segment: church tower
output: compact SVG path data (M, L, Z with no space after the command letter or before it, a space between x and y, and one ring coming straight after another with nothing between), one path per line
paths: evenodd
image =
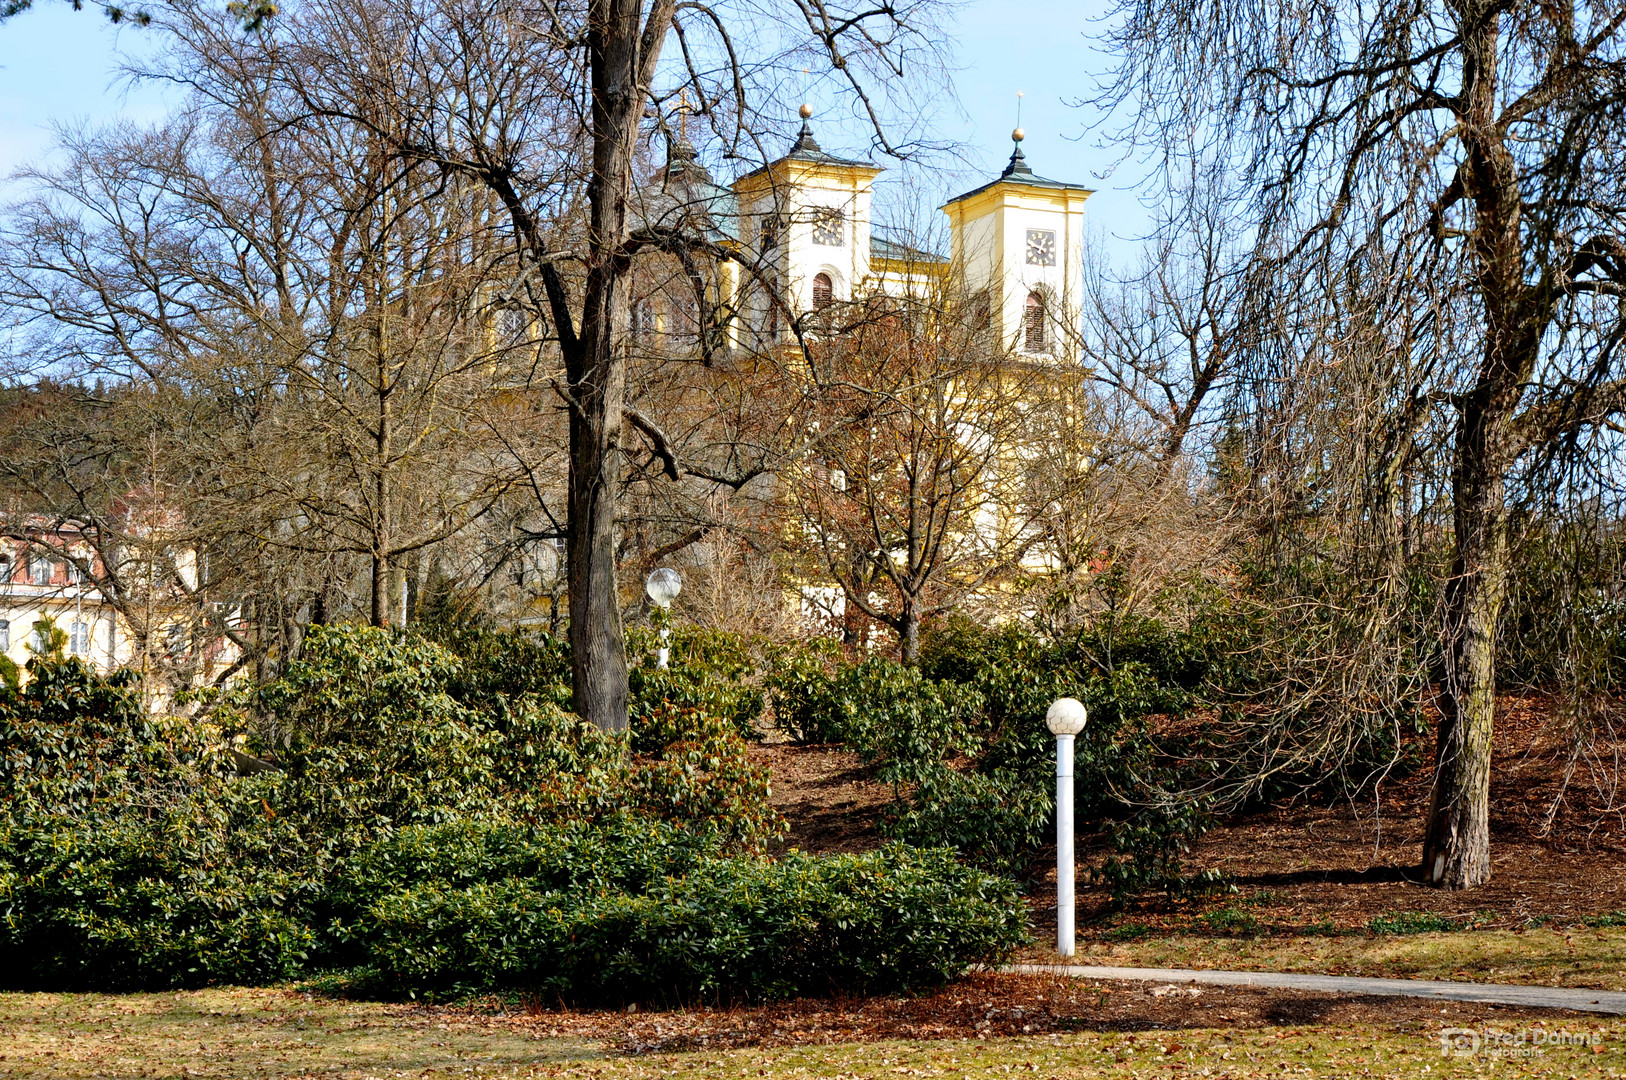
M803 125L788 154L735 180L733 184L739 218L738 240L768 266L789 305L798 313L853 298L870 276L871 237L870 233L872 181L882 170L869 162L843 159L822 151L810 128L811 107L801 106ZM766 297L743 305L756 327L773 329L781 316L765 309Z
M1019 127L1011 134L1016 147L1006 168L996 180L951 199L942 208L950 219L952 272L975 321L983 324L1007 350L1062 362L1076 362L1083 294L1083 204L1093 191L1083 185L1051 180L1034 174L1020 148L1025 133Z

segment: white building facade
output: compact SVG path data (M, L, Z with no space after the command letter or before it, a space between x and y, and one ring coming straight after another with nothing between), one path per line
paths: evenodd
M32 545L0 539L0 653L22 668L32 656L49 648L45 627L52 624L67 637L65 652L80 657L100 672L109 672L129 658L128 642L121 642L118 619L95 586L86 579L84 567L95 574L99 566L89 545L74 542L73 536L55 532L46 544Z

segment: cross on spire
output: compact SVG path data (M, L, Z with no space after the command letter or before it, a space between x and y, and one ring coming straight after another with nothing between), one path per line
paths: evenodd
M687 121L693 111L688 101L686 87L681 87L680 92L680 103L677 112L679 118L680 138L687 143Z

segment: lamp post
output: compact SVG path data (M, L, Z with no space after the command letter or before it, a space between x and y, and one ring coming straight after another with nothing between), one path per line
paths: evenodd
M681 577L675 570L663 567L653 571L646 580L646 592L651 601L665 612L669 610L672 601L680 594L682 585ZM657 653L657 668L667 669L669 665L669 650L668 643L670 635L669 625L663 624L660 629L661 644Z
M1087 713L1085 706L1075 698L1060 698L1052 704L1046 713L1046 726L1056 739L1057 907L1057 952L1065 958L1075 953L1075 925L1074 795L1073 788L1074 738L1085 728Z

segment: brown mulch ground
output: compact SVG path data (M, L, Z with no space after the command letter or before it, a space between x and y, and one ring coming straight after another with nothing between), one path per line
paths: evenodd
M780 848L797 848L810 852L856 852L873 849L883 842L875 824L879 810L893 799L891 787L873 780L873 770L864 766L856 753L828 746L800 746L781 742L754 746L749 750L754 761L769 767L771 774L771 801L791 826Z
M1262 921L1298 926L1328 920L1340 928L1360 927L1374 916L1395 911L1426 911L1455 916L1477 915L1484 924L1514 926L1537 916L1565 920L1626 910L1626 815L1617 809L1611 769L1578 764L1565 782L1569 746L1550 699L1532 693L1500 699L1492 780L1494 879L1479 890L1443 892L1415 883L1412 868L1420 857L1422 822L1428 796L1428 768L1396 778L1356 801L1312 798L1223 822L1198 843L1191 865L1218 868L1231 876L1239 894L1179 903L1153 896L1120 913L1105 891L1080 876L1079 931L1084 938L1125 920L1182 926L1194 913L1248 899L1250 911ZM791 823L786 845L810 851L857 851L880 844L874 818L893 795L851 753L830 748L771 744L753 748L753 755L772 770L774 803ZM1044 904L1054 876L1051 852L1035 859L1033 901L1036 937L1043 942L1054 924L1054 912ZM1080 837L1079 859L1085 867L1105 857L1104 848Z
M1578 764L1565 784L1568 746L1549 700L1536 694L1500 699L1492 773L1492 881L1482 888L1448 893L1418 884L1413 868L1420 858L1430 779L1428 766L1381 786L1377 799L1312 799L1223 822L1196 845L1193 864L1226 871L1260 917L1302 924L1328 918L1338 927L1363 926L1372 916L1399 910L1426 911L1455 916L1479 915L1486 925L1516 926L1538 916L1562 921L1626 910L1626 819L1617 808L1611 771ZM1104 915L1107 898L1091 894L1091 914ZM1154 902L1141 906L1148 914L1170 906Z
M1048 976L978 974L929 995L870 999L807 999L753 1007L675 1011L541 1011L498 1018L544 1036L597 1039L626 1054L892 1040L970 1039L1085 1031L1150 1032L1197 1028L1251 1029L1311 1024L1413 1026L1506 1023L1517 1017L1578 1015L1559 1011L1368 996L1341 996L1254 988L1159 984L1106 983ZM492 1020L473 1013L468 1022L484 1025Z

